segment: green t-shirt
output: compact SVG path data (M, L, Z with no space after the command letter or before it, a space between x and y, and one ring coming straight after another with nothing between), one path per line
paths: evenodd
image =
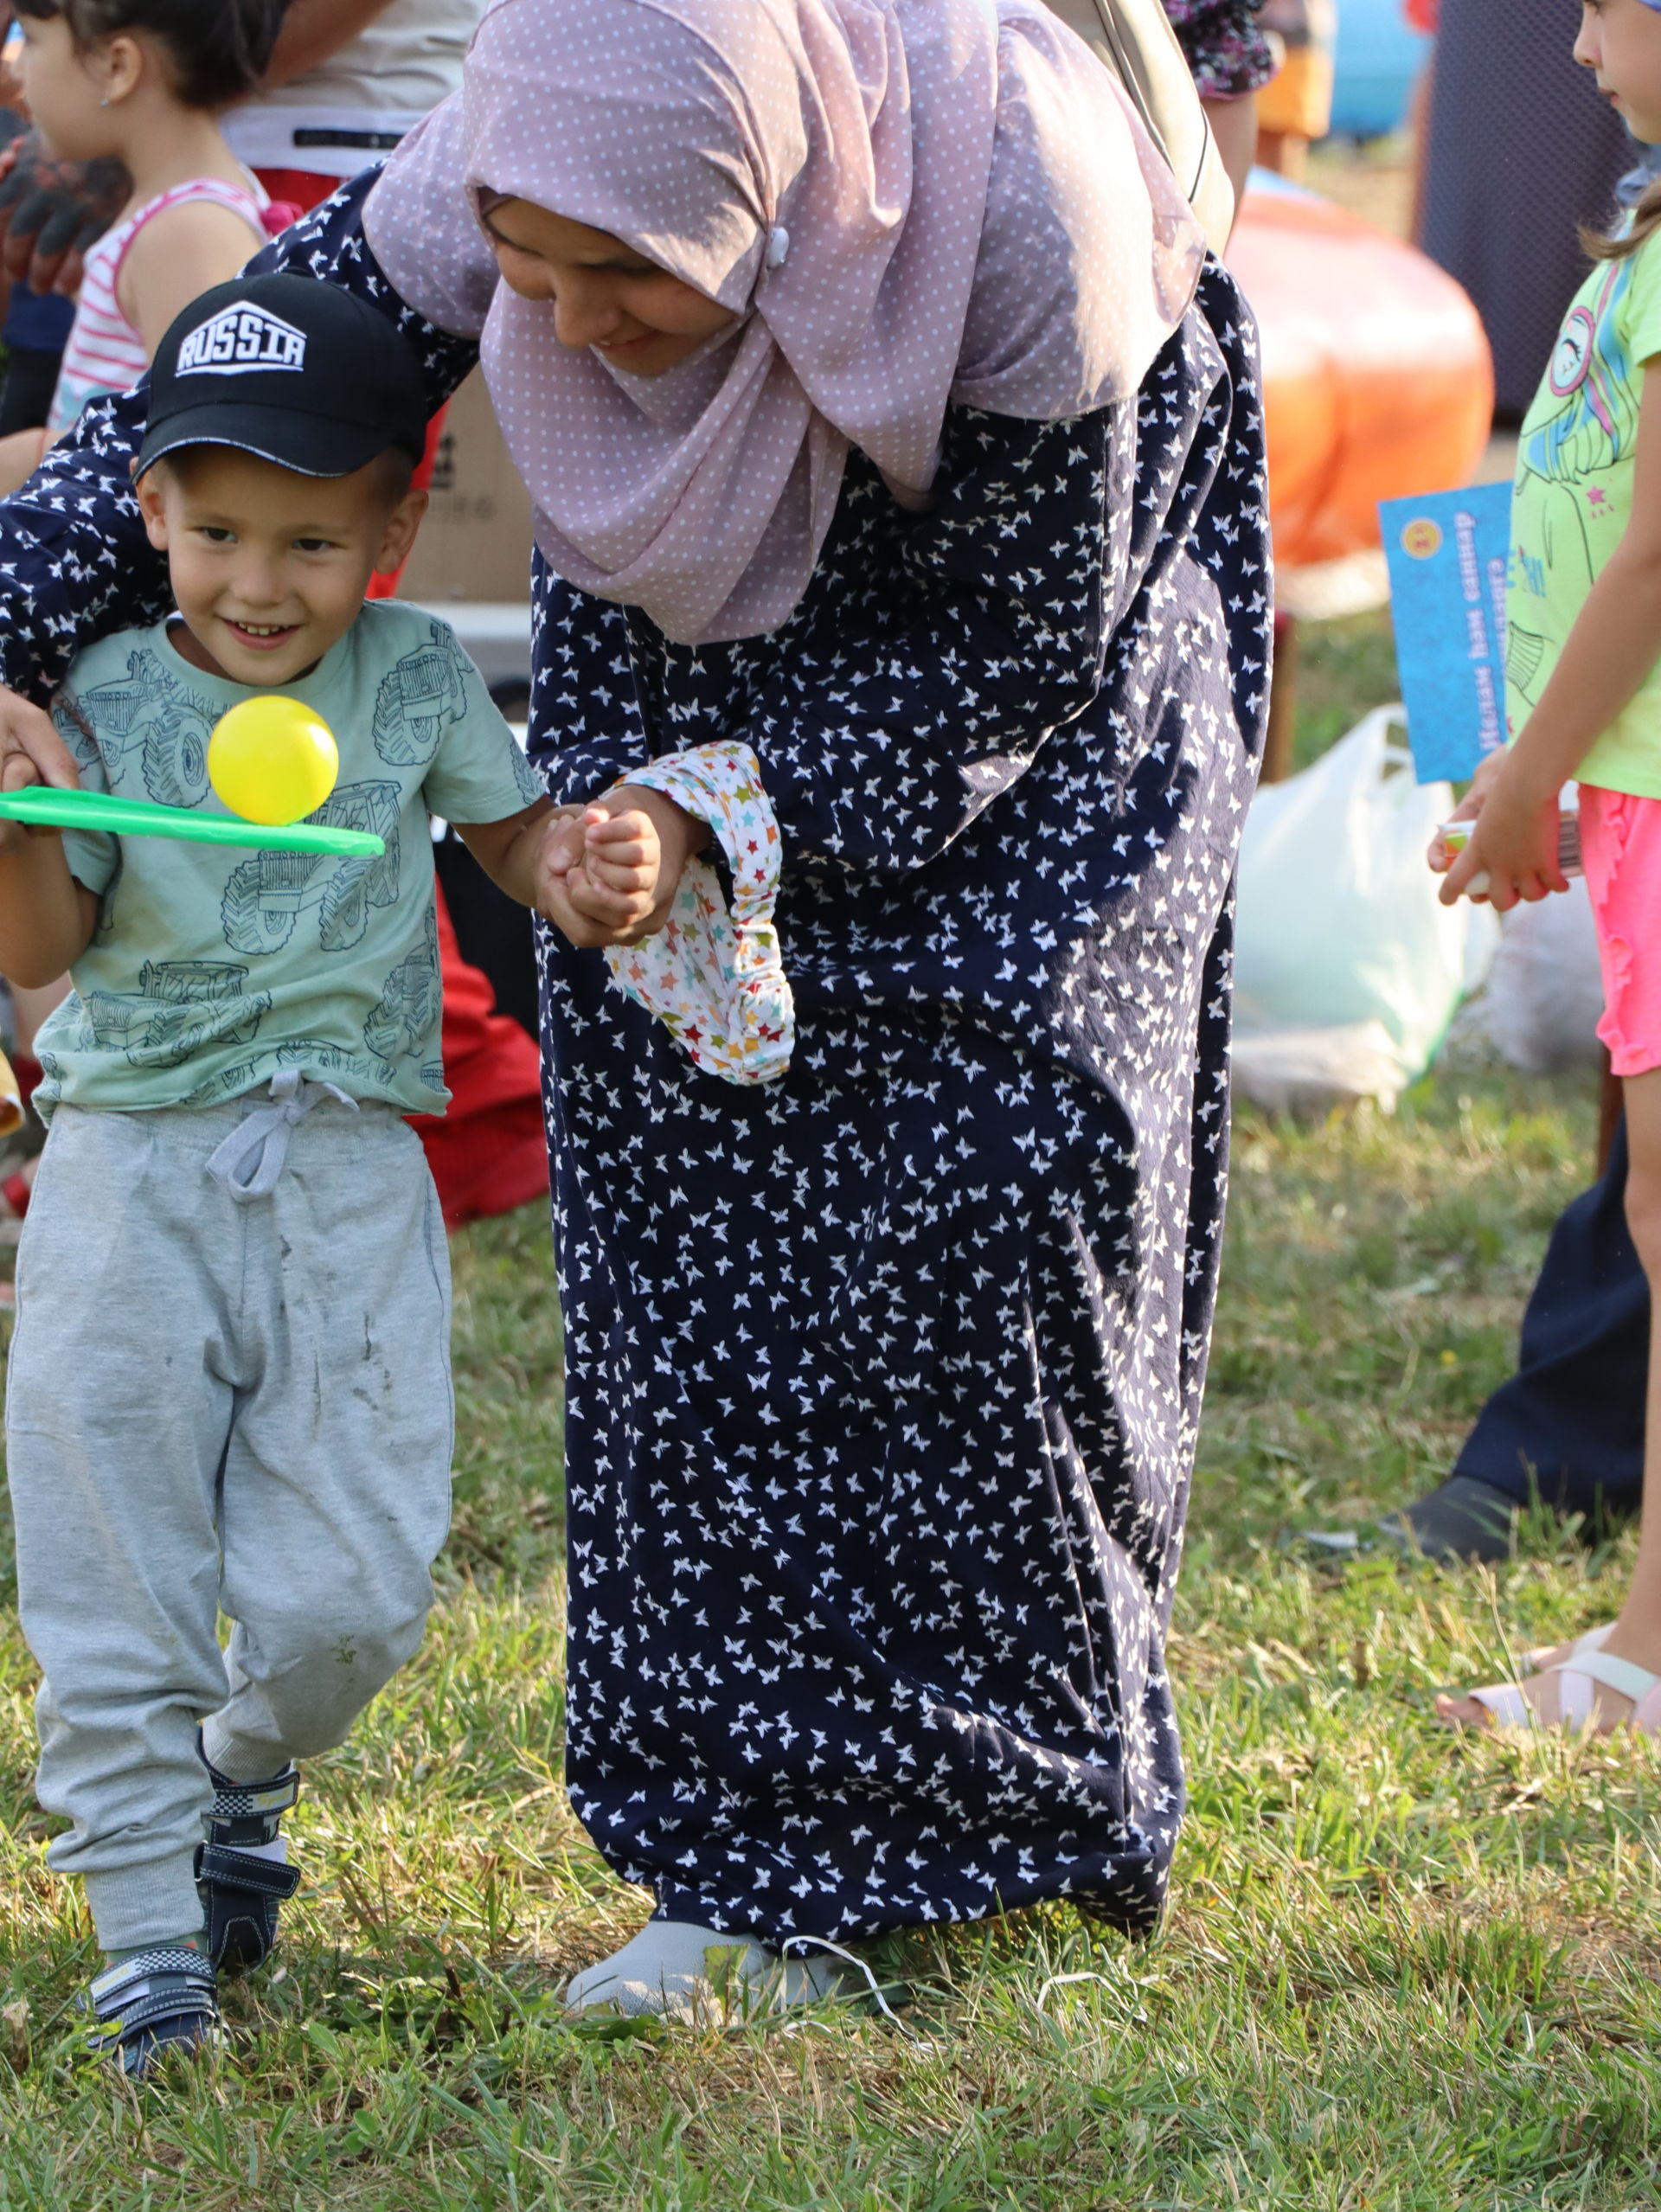
M1661 353L1661 234L1626 260L1598 265L1579 290L1562 327L1552 359L1522 427L1512 508L1512 546L1508 582L1507 709L1513 738L1536 703L1594 580L1619 542L1632 512L1636 439L1644 366ZM1594 743L1576 773L1585 783L1632 794L1661 798L1661 664L1658 664L1633 698Z
M446 1102L439 1048L440 997L429 811L463 823L504 820L539 798L542 787L449 626L407 604L373 601L308 676L281 689L315 710L334 733L341 760L337 788L309 820L377 832L387 847L382 859L342 858L74 831L64 835L69 869L101 901L93 938L73 972L74 992L42 1028L35 1050L44 1074L35 1103L123 1110L215 1104L260 1087L285 1068L405 1111L439 1112ZM226 811L208 785L205 753L215 721L251 691L189 665L159 625L108 636L75 657L54 714L76 758L84 787L220 814Z

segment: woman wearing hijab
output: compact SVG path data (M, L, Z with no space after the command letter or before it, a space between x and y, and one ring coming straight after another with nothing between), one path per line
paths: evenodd
M580 865L541 949L548 1128L568 1361L569 1792L606 1860L657 1900L645 1930L571 1985L572 2005L678 2010L699 1995L707 1946L734 1946L741 1978L834 1941L1066 1897L1122 1929L1147 1930L1159 1914L1184 1793L1164 1653L1210 1324L1222 1208L1232 869L1262 731L1269 611L1262 448L1249 320L1109 74L1034 0L501 0L480 25L460 95L266 257L367 297L408 334L439 402L478 356L535 507L534 758L556 800L652 824L662 862L645 925L608 923ZM124 492L142 400L106 406L0 515L0 573L14 581L0 673L38 696L87 637L161 606L163 582ZM0 735L59 782L73 779L42 715L5 702Z

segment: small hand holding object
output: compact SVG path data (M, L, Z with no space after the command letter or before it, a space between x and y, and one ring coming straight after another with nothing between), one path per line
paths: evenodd
M688 859L708 842L708 826L662 794L644 786L622 785L587 807L551 817L539 860L537 906L578 948L638 942L664 926Z
M1455 806L1448 818L1449 825L1476 822L1485 801L1493 785L1504 758L1503 752L1487 754L1478 765L1466 793ZM1433 874L1444 875L1449 870L1458 852L1464 850L1464 843L1451 844L1444 838L1440 827L1427 849L1427 864ZM1478 899L1485 894L1485 885L1481 891L1472 891L1467 894Z
M1453 818L1474 823L1465 849L1449 857L1446 842L1439 835L1431 846L1430 865L1446 875L1440 896L1441 903L1452 906L1462 894L1487 898L1502 914L1520 901L1535 901L1569 888L1559 862L1559 809L1555 788L1541 797L1528 787L1514 757L1497 758L1485 781L1487 763ZM1471 888L1478 876L1486 879L1479 887Z

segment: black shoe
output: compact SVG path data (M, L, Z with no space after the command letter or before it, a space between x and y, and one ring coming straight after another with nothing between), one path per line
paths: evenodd
M194 2056L217 2039L220 2020L214 1968L204 1953L182 1946L166 1946L143 1952L129 1960L107 1967L91 1982L87 2002L97 2022L91 2047L112 2056L127 2077L141 2080L168 2055Z
M1383 1536L1433 1561L1498 1561L1510 1557L1521 1508L1509 1494L1473 1478L1455 1474L1414 1504L1379 1523Z
M206 1925L208 1952L215 1965L233 1976L253 1970L268 1956L276 1940L279 1904L297 1890L301 1877L297 1868L247 1848L273 1842L280 1831L281 1817L297 1800L300 1778L292 1764L266 1781L241 1785L221 1774L200 1752L215 1790L212 1811L203 1820L205 1841L196 1852L195 1870Z

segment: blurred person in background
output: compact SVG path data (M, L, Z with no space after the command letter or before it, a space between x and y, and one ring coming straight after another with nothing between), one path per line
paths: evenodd
M3 381L0 382L0 438L45 425L57 378L60 362L74 317L74 298L32 287L22 271L14 283L0 271L0 342L5 350ZM10 150L27 136L29 127L20 68L21 38L15 21L10 21L0 56L0 149ZM38 181L27 168L17 176L15 191L38 190ZM102 219L106 222L119 202L112 202ZM78 210L75 231L86 226Z
M266 197L227 148L217 122L222 109L259 80L282 15L280 0L16 0L22 44L20 63L22 95L48 154L63 161L119 161L130 186L114 225L87 251L77 303L45 425L17 431L0 446L0 490L15 490L37 466L46 446L74 426L89 400L128 388L142 375L162 333L192 298L233 275L268 236Z
M1239 202L1256 154L1258 131L1255 96L1274 74L1277 59L1257 20L1265 0L1164 0L1165 10L1193 74L1214 136Z
M309 209L343 181L381 160L436 106L460 87L463 57L486 0L291 0L261 90L226 118L226 138L240 159L259 174L271 196Z
M1265 0L1260 23L1280 53L1280 67L1257 99L1258 162L1289 179L1301 180L1305 173L1309 144L1325 137L1331 127L1337 16L1336 0Z
M1563 315L1587 269L1578 226L1606 227L1614 212L1618 183L1639 155L1619 117L1568 52L1574 9L1561 0L1411 0L1409 20L1437 34L1427 112L1419 244L1471 294L1495 354L1497 420L1515 424L1529 405L1549 358Z

